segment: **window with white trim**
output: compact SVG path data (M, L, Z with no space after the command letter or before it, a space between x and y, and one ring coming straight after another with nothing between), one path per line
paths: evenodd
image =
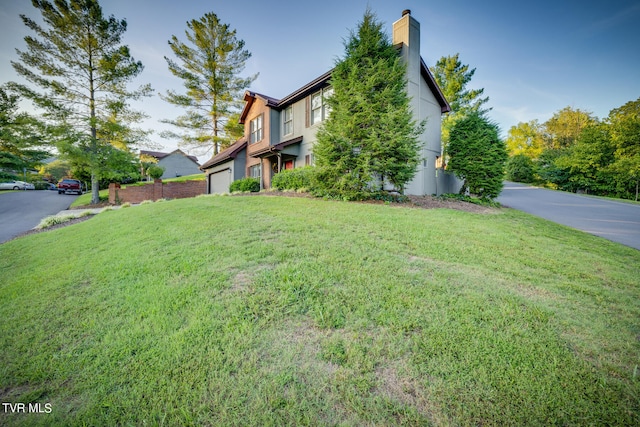
M285 108L282 113L283 119L283 135L288 135L293 133L293 108L294 107L290 106L286 108Z
M254 178L258 178L258 180L261 176L261 168L259 163L258 165L254 165L249 167L249 177Z
M322 90L311 95L310 122L311 125L319 123L325 120L329 117L331 110L326 100L333 94L333 89L329 87Z
M263 116L262 114L250 121L250 143L254 143L263 140Z

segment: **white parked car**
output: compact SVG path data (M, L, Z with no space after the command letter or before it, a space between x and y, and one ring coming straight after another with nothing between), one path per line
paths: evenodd
M34 190L35 186L32 184L21 181L17 181L11 180L13 181L4 182L0 183L0 190Z

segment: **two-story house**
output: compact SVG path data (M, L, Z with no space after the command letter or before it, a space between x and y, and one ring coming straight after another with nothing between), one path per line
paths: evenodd
M207 177L208 193L228 193L230 182L246 177L258 177L262 188L270 188L273 175L284 169L289 169L313 164L313 148L318 128L330 113L326 101L332 91L330 84L331 75L329 71L283 98L278 99L251 91L246 92L244 98L245 104L240 117L245 130L243 137L201 166ZM407 66L407 88L415 121L419 122L426 119L426 128L421 136L422 146L422 161L418 167L414 179L405 187L405 194L420 195L457 191L459 185L453 177L437 169L441 153L441 115L450 111L450 107L431 73L420 55L420 24L411 16L410 11L404 10L402 18L393 24L393 42Z

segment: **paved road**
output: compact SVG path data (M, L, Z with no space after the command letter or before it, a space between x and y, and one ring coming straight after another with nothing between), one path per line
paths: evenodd
M549 190L510 182L506 182L502 193L497 200L503 205L590 233L640 250L640 205L627 203L557 191Z
M57 191L45 190L27 190L29 191L6 192L0 192L0 244L14 237L35 227L44 217L56 214L62 210L67 209L78 196L74 195L57 194Z

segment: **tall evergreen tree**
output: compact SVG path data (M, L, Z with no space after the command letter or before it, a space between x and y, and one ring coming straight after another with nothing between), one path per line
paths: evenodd
M131 91L127 86L143 69L142 63L133 59L126 45L121 44L121 38L127 27L126 20L117 20L114 16L105 17L98 0L32 0L33 6L41 13L44 26L25 15L21 15L23 22L36 36L26 36L27 51L17 51L21 62L11 62L16 71L34 85L40 87L44 92L38 92L24 85L13 82L11 86L44 110L44 117L56 125L61 131L58 135L61 141L60 150L90 173L92 188L92 203L98 203L99 180L113 169L113 160L126 163L131 157L130 149L145 136L144 132L129 126L144 119L143 114L130 108L129 101L150 95L151 89L147 84Z
M40 122L33 117L23 112L18 111L19 96L9 92L4 87L0 87L0 168L17 172L37 166L44 159L51 155L45 148L44 127Z
M508 157L505 144L499 137L499 129L497 125L486 118L482 113L473 112L457 122L451 130L448 150L450 157L448 167L456 176L465 181L459 193L464 194L467 190L471 193L485 199L493 199L499 195L503 187L504 171L505 163Z
M442 118L442 143L445 150L449 141L450 132L456 122L474 111L483 114L491 110L483 107L489 100L489 97L481 98L484 93L484 89L469 89L467 86L476 72L476 68L470 69L469 65L463 65L459 58L459 52L452 56L443 56L437 61L435 66L430 68L438 85L448 101L451 107L451 112Z
M172 74L182 79L186 93L180 93L170 90L162 98L172 104L186 109L186 113L173 120L163 120L163 122L171 124L180 129L181 133L168 131L163 133L164 137L181 139L180 145L203 153L213 150L214 155L233 142L238 135L237 128L232 122L240 110L243 92L256 78L258 74L244 78L240 77L246 62L251 56L250 52L244 49L244 41L236 37L236 31L230 29L229 24L222 24L215 13L207 13L198 20L189 20L185 34L189 44L180 41L174 34L169 44L178 61L164 57Z
M316 192L349 198L364 198L373 191L377 191L386 182L392 184L398 191L402 191L405 184L414 177L419 160L420 144L419 138L424 126L416 124L411 113L406 86L406 67L374 13L367 9L362 21L345 42L345 56L337 62L330 81L333 93L327 100L331 113L318 132L314 154L318 168ZM378 188L372 188L372 183L378 181Z

